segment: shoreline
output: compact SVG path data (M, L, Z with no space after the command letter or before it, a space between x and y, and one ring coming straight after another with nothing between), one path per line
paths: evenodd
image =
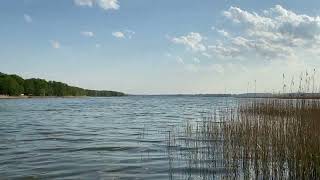
M26 99L30 97L28 96L8 96L0 95L0 99Z
M67 98L92 98L97 96L12 96L0 95L0 100L3 99L50 99ZM304 99L315 100L319 100L320 98L320 96L310 97L311 96L299 97L284 97L280 96L270 97L258 97L260 96L255 97L251 97L235 96L227 96L229 97L241 99L282 99L286 100L290 99L295 100ZM120 96L102 96L105 97L122 97ZM141 95L144 96L154 96L152 95ZM197 95L190 95L193 96L199 96ZM171 96L170 94L169 96Z

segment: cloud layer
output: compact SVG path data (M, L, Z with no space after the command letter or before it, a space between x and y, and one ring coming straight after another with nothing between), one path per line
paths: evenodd
M172 43L183 45L189 50L200 53L208 58L215 57L222 59L233 59L238 58L248 60L258 59L269 60L276 60L280 59L284 60L304 58L306 56L314 58L320 55L320 16L311 16L303 14L299 14L285 8L280 5L277 5L260 13L246 11L237 7L231 7L227 10L222 12L224 19L224 29L220 29L214 26L211 28L219 35L215 42L208 44L206 39L199 32L191 32L185 35L178 37L169 38Z
M223 16L226 18L227 22L231 22L239 32L233 36L232 33L225 30L216 30L223 36L227 38L208 47L215 54L222 57L230 56L233 57L246 57L254 55L266 59L287 58L296 56L307 48L316 51L320 46L320 17L318 16L314 17L302 14L297 14L294 12L286 9L279 5L266 10L259 14L255 12L249 12L236 7L231 7L226 11L223 12Z
M85 6L92 7L96 5L105 10L109 10L113 9L116 10L120 8L120 6L118 0L74 0L74 3L79 6Z

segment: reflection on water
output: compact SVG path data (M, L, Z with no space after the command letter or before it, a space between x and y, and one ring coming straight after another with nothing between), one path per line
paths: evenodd
M127 97L107 98L47 99L0 100L0 179L6 178L63 179L188 179L205 178L204 174L210 174L214 177L222 177L226 171L221 153L221 139L212 139L209 143L205 143L198 137L179 136L169 132L184 131L186 123L194 124L208 114L214 114L215 109L225 108L236 104L236 100L231 98L199 97L193 96L131 96ZM207 161L194 161L199 156L212 156L204 159L215 159ZM176 135L176 142L167 141Z

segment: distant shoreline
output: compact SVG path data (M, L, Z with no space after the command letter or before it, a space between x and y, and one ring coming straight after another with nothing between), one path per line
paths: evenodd
M176 95L125 95L128 96L189 96L208 97L226 97L242 99L294 99L310 99L319 100L320 98L320 96L294 96L290 97L286 96L243 96L239 95L221 96L220 94L216 95L212 94L204 94L206 95L198 94L193 94L183 95L180 94ZM0 95L0 100L3 99L46 99L65 98L99 98L100 96L15 96ZM102 96L100 97L122 97L120 96Z
M49 98L47 99L56 98L86 98L91 96L6 96L0 95L0 99L44 99Z

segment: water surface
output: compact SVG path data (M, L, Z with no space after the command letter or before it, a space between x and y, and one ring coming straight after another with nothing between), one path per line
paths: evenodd
M201 167L190 172L183 160L172 160L168 153L168 132L181 127L188 121L194 122L210 114L217 109L235 104L236 99L230 98L202 97L197 96L130 96L126 97L96 98L19 99L11 100L0 100L0 179L32 178L37 179L170 179L186 179L192 177L200 177ZM214 174L224 173L219 168L209 170ZM185 177L187 171L189 175Z

